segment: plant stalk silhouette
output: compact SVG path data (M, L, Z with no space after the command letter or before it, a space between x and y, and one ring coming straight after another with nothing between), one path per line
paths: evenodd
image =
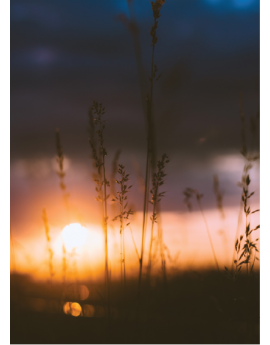
M107 298L108 310L108 319L110 322L110 279L108 263L108 231L107 224L108 220L107 209L107 200L110 195L107 195L107 187L110 187L110 184L106 177L105 163L105 159L107 152L104 146L104 141L103 132L105 128L106 120L103 120L102 117L105 113L105 107L103 107L102 103L98 103L97 101L93 101L93 104L89 111L89 141L92 151L92 157L94 166L97 172L93 174L93 178L96 184L96 191L98 195L95 199L101 202L102 208L102 224L104 235L105 257L105 286Z

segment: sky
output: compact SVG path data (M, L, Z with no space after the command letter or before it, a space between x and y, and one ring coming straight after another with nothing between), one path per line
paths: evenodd
M107 165L109 172L115 151L121 149L120 161L131 173L131 181L135 186L130 194L137 212L141 212L143 195L140 185L145 169L146 135L132 38L125 24L129 14L126 0L57 0L10 0L10 78L11 86L10 90L11 218L11 229L21 242L24 236L29 236L38 228L42 233L41 210L45 205L52 223L56 227L61 225L57 217L64 219L55 159L55 129L59 127L66 160L66 180L76 215L87 223L94 221L98 207L94 199L94 184L91 180L91 164L87 130L88 110L94 99L106 105L106 118L105 143L108 150ZM163 211L184 214L187 210L183 202L183 190L187 187L198 188L204 195L204 206L208 212L217 208L213 191L213 175L218 174L225 207L239 207L241 191L236 185L241 178L244 160L240 153L241 143L241 127L239 105L239 91L243 96L243 106L246 118L249 146L253 150L258 149L258 138L252 139L249 128L249 119L259 111L260 51L260 4L258 0L167 0L162 9L157 33L158 39L155 54L155 60L161 76L154 89L154 112L158 154L167 153L170 158L165 184L166 195L160 206ZM153 21L150 1L134 0L132 4L138 26L143 60L146 75L150 75L151 59L151 38L149 34ZM259 205L259 162L255 162L251 173L252 187L255 192L253 204Z
M54 154L54 131L58 126L66 142L65 146L71 155L85 154L88 149L85 129L87 122L87 112L94 98L102 102L107 106L110 129L107 134L108 146L116 149L123 146L145 150L144 130L135 58L131 36L119 18L120 14L128 16L126 0L80 1L21 1L11 0L11 158L38 157L41 153ZM243 93L244 108L247 118L257 113L259 106L259 0L169 0L162 8L158 31L159 39L156 50L156 62L162 77L156 87L155 113L158 142L158 146L165 149L198 152L198 142L203 137L204 153L210 150L239 150L239 138L240 128L238 98L239 90ZM143 59L146 71L150 69L151 48L149 31L152 24L151 6L148 1L134 0L134 8L140 32ZM120 122L125 128L125 133L120 135Z

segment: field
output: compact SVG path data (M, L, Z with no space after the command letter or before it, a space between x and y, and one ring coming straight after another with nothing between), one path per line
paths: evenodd
M63 314L63 287L57 285L51 290L43 284L31 281L28 277L11 276L11 343L185 343L189 344L204 343L259 343L259 274L255 273L249 283L242 276L236 284L215 272L208 271L202 272L193 271L169 278L165 287L162 281L157 280L150 286L144 286L139 305L137 293L137 281L130 281L127 285L127 298L123 300L123 290L120 282L111 282L111 300L112 316L110 320L106 319L106 305L97 292L103 290L102 283L98 284L82 283L89 288L92 296L83 301L73 299L74 302L79 302L85 312L82 318ZM95 311L88 307L90 304Z

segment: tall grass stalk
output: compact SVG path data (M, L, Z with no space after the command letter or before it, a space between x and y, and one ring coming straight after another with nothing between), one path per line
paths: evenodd
M60 184L59 185L63 195L64 204L66 209L67 215L67 222L70 223L70 211L69 198L70 194L67 192L67 188L64 179L66 174L64 171L64 156L63 149L61 143L60 133L58 129L56 131L56 146L57 158L56 158L58 165L58 169L57 174L60 180ZM67 270L67 257L66 250L64 242L62 242L62 275L63 285L65 286L66 282Z
M118 162L121 152L121 151L119 148L115 153L115 154L112 161L111 169L110 186L111 196L114 197L117 195L116 190L116 182L115 182L118 169ZM117 212L116 205L115 203L112 203L112 210L114 214Z
M242 221L242 217L243 207L242 203L243 203L242 199L242 195L241 194L240 203L238 217L237 225L236 230L234 244L238 240L238 236L240 229ZM232 261L231 268L232 270L235 263L235 257L237 253L235 249L233 252L233 256Z
M57 172L58 178L59 176L60 181L59 185L62 192L65 206L67 211L68 221L69 223L70 219L70 212L69 197L70 195L67 191L67 189L64 178L66 174L64 171L64 156L63 149L61 143L60 133L58 129L56 131L56 143L57 157L57 161L59 170Z
M150 172L154 173L156 164L156 146L155 131L153 117L153 95L154 83L159 79L160 75L158 76L156 75L158 71L157 67L154 63L155 46L158 40L156 33L158 25L158 19L160 16L160 11L165 0L156 0L155 2L151 2L152 9L154 21L154 24L151 29L150 33L152 40L151 75L149 78L150 82L150 95L147 95L146 99L147 129L147 154L146 161L145 184L144 196L143 215L142 233L141 252L140 260L139 281L139 285L138 289L140 295L142 277L143 261L144 254L145 240L147 221L148 212L149 192L149 186Z
M224 219L225 217L225 215L223 207L223 198L224 192L220 190L219 185L219 179L217 174L213 175L213 186L215 197L216 197L217 207L220 213L221 218Z
M140 261L140 256L135 242L132 230L133 229L129 226L130 231L134 247L138 260Z
M105 109L102 104L95 101L94 100L89 112L89 141L92 151L92 157L96 173L93 174L93 178L96 184L96 189L97 195L96 200L101 202L102 208L102 225L104 234L105 264L105 288L107 297L108 311L108 318L110 321L110 280L108 262L108 233L107 224L108 220L107 209L107 200L110 195L107 195L107 189L110 185L109 181L106 178L105 159L107 152L104 146L104 141L103 132L105 128L105 124L106 120L103 120L102 117L105 113Z
M246 264L246 271L248 276L252 271L254 267L255 261L257 259L256 254L258 250L256 242L259 240L258 238L254 241L252 241L251 235L253 231L259 230L260 226L261 225L257 225L254 229L251 229L250 222L250 215L255 213L259 211L259 209L252 211L249 204L249 200L254 194L254 192L249 193L249 187L251 180L250 181L249 170L253 167L250 163L245 165L244 169L244 173L242 179L242 191L243 189L242 196L243 205L245 216L245 240L244 244L241 249L241 253L239 259L237 259L237 266L244 264ZM251 261L251 258L253 251L254 253L253 261L249 271L249 265Z
M50 230L47 215L45 207L42 211L42 218L44 225L45 229L45 233L47 242L47 248L49 260L48 263L50 279L50 285L52 285L53 278L54 274L53 265L53 255L54 255L53 251L51 247L51 243Z
M64 287L66 283L67 267L67 262L66 249L63 241L62 246L62 279Z
M189 210L193 209L191 204L190 199L193 195L195 196L201 213L207 232L209 240L213 255L216 267L219 272L219 266L217 258L215 252L212 240L209 229L208 225L204 212L201 202L201 198L203 197L203 194L198 193L198 191L190 188L186 188L186 189L184 192L185 197L184 201L186 204Z
M157 211L157 206L161 199L164 195L165 192L159 192L159 188L164 184L164 179L166 175L164 172L165 166L168 162L169 162L167 154L163 154L161 159L157 163L157 172L153 173L152 182L152 187L150 191L152 195L150 202L153 206L153 209L151 218L151 226L150 245L149 250L148 267L147 272L148 280L150 279L151 269L152 252L153 240L153 236L154 224L157 223L158 216ZM160 250L162 250L161 247Z
M127 0L128 7L130 19L128 19L123 13L119 18L128 29L131 33L133 42L135 57L137 68L138 79L142 106L144 116L145 124L147 130L147 117L146 100L145 96L147 92L146 93L146 88L147 76L144 67L142 57L142 52L139 35L139 28L136 19L133 6L133 0Z
M147 143L146 162L144 194L143 215L142 230L141 251L140 256L139 285L138 290L140 295L142 275L145 241L148 213L149 191L149 184L151 173L154 174L156 163L156 143L153 116L153 91L154 83L159 79L160 75L156 78L156 74L158 70L156 65L154 64L155 48L158 39L157 38L156 32L158 25L158 20L162 6L165 2L165 0L156 0L155 2L151 1L152 11L153 12L154 24L151 29L150 34L152 38L151 73L149 78L150 82L150 93L146 97L146 104L145 101L145 88L146 74L143 66L138 26L136 22L132 4L133 4L133 0L127 0L130 17L130 20L124 15L119 16L119 18L132 34L134 48L139 82L143 111L144 113L147 137ZM162 228L160 220L158 222L159 241L163 243ZM163 263L165 263L165 258L163 254L161 254ZM163 270L165 273L165 264L163 264ZM159 213L159 207L157 207L157 213ZM161 245L161 253L164 252Z
M242 147L240 152L243 156L245 160L244 171L243 170L242 181L237 185L242 188L242 193L241 200L243 205L243 209L245 214L245 234L246 240L243 246L241 254L239 260L239 262L243 256L244 260L239 263L237 259L237 265L246 264L246 271L248 276L253 269L256 258L257 260L256 253L258 251L256 243L258 240L257 238L255 242L252 241L251 234L253 231L259 229L260 227L259 225L255 228L251 230L250 227L249 217L252 214L259 211L259 209L252 212L249 205L249 200L254 193L255 192L249 193L249 185L251 181L250 179L249 172L252 167L251 162L255 161L259 158L259 154L254 154L250 153L247 147L246 134L246 129L245 116L243 108L243 97L241 91L239 94L239 104L241 124L241 133ZM254 137L256 133L256 127L258 119L258 115L255 119L251 118L251 132ZM249 264L251 260L251 256L254 251L254 255L253 262L249 273Z
M11 250L11 254L13 266L13 273L16 273L16 262L15 251L13 238L12 233L11 227L10 229L10 238Z
M117 194L112 201L116 201L117 200L120 206L120 212L115 218L114 216L113 222L119 218L120 224L120 250L121 272L121 281L124 281L124 287L126 292L126 271L125 248L125 239L124 237L125 233L125 229L131 222L125 223L129 218L129 216L133 214L133 211L128 207L127 194L132 186L128 186L127 183L129 180L129 174L126 174L124 165L120 164L118 166L118 174L120 175L121 179L115 181L120 187L120 191L117 191Z

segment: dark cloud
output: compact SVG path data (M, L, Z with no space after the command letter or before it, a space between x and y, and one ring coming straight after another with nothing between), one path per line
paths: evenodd
M53 145L53 131L57 127L70 138L69 149L75 154L82 151L86 141L87 111L93 99L102 100L107 106L109 125L107 137L109 145L144 148L144 124L132 41L128 31L116 17L122 12L128 15L126 1L56 1L11 0L11 157L28 156L51 152ZM259 1L235 0L228 1L184 0L166 2L162 10L158 31L159 40L156 51L156 61L162 76L155 90L155 110L158 146L176 150L185 146L187 150L196 151L199 142L207 150L239 149L239 128L238 91L243 90L244 104L248 116L255 114L259 106ZM149 71L150 55L150 42L149 29L152 23L150 2L133 0L139 26L145 68ZM70 141L79 137L75 147Z

